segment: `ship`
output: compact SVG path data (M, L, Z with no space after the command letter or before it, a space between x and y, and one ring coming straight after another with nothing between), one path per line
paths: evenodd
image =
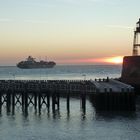
M35 58L31 57L33 56L28 56L28 58L24 61L20 61L17 65L18 68L25 69L29 69L44 68L52 68L57 64L53 61L46 61L42 60L40 61L36 61Z

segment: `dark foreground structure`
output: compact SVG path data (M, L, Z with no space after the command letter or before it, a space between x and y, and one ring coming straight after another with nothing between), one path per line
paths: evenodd
M86 111L86 98L89 98L95 105L96 109L101 110L135 110L135 95L133 87L129 85L119 82L119 81L107 78L108 79L96 79L95 81L91 80L85 80L81 81L75 80L45 80L47 81L41 80L7 80L0 80L0 112L2 111L2 107L5 105L7 109L7 112L11 112L13 113L15 112L15 108L17 105L21 107L23 112L27 114L28 114L28 108L29 106L33 106L36 112L40 114L41 113L41 109L45 107L49 111L52 107L52 111L59 110L61 101L60 102L60 97L66 98L66 107L68 112L70 112L70 98L73 97L79 98L80 100L81 109L82 109L84 114Z

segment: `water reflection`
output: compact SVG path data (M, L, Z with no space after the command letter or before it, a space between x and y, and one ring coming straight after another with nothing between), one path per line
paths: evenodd
M96 119L98 120L102 120L109 121L115 119L116 119L116 118L121 120L122 118L128 120L133 120L137 118L137 116L136 112L132 111L128 112L130 111L96 111Z
M66 139L70 140L75 139L82 139L87 140L91 139L95 140L128 139L126 140L136 139L140 137L140 132L139 128L140 124L140 114L138 111L134 112L117 112L109 111L111 112L105 111L97 111L87 99L86 111L85 115L80 108L80 104L78 99L72 99L70 106L70 112L67 112L65 100L61 100L60 109L53 110L49 110L45 108L42 108L41 113L35 111L34 107L30 106L28 109L28 114L26 114L22 111L21 107L15 107L15 111L14 114L7 112L5 107L2 108L2 112L0 118L0 138L4 137L7 140L13 139L17 140L19 139L24 140L29 139L29 140L33 139L46 140L44 139L59 140Z

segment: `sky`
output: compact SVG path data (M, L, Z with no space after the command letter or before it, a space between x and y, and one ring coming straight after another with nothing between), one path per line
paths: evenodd
M25 59L29 54L38 59L36 60L44 59L47 57L48 60L54 60L58 64L104 64L106 59L114 57L123 56L132 54L133 32L134 32L135 24L138 20L140 15L139 16L140 9L139 11L140 0L0 0L0 65L15 65L20 61Z

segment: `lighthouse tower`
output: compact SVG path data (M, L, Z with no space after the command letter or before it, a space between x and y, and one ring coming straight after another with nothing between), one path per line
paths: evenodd
M139 20L136 24L136 31L135 29L134 34L133 47L133 54L131 55L136 56L138 55L138 47L140 47L139 38L138 37L140 33L140 18Z

